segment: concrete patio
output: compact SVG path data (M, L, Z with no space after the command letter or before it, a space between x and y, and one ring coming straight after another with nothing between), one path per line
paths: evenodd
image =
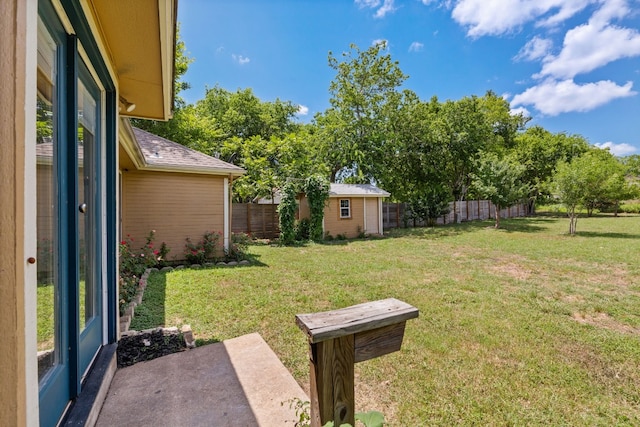
M271 349L258 333L254 333L229 340L170 355L117 370L107 394L96 425L100 427L129 425L150 426L273 426L293 425L297 420L294 410L289 408L289 400L296 398L308 400L307 396Z

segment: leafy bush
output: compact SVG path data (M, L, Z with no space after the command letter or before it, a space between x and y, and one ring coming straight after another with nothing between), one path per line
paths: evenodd
M170 250L164 241L159 250L154 248L155 230L151 230L148 234L144 245L138 249L133 248L134 239L129 235L120 242L119 249L120 260L119 299L120 314L122 314L126 306L136 294L141 276L147 268L155 267L166 261L166 257Z
M620 206L620 207L619 211L622 212L632 214L640 214L640 202L636 201L637 202L626 202Z
M190 264L202 264L206 262L210 262L215 261L218 247L218 243L221 237L221 233L217 232L207 231L197 243L193 243L190 238L186 238L185 248L184 252L185 258Z
M244 233L232 233L229 247L226 251L226 259L231 260L240 261L245 259L248 247L251 241L251 237Z
M310 238L315 241L323 239L323 220L325 204L329 196L330 185L327 179L321 176L316 175L306 179L304 185L304 191L308 200L310 212Z
M282 197L281 202L278 207L280 234L280 243L286 245L292 244L295 240L296 235L295 228L295 215L297 208L296 195L296 191L292 182L286 182L282 189Z
M296 240L299 241L304 241L309 239L310 235L310 222L309 218L303 218L297 222L295 230Z

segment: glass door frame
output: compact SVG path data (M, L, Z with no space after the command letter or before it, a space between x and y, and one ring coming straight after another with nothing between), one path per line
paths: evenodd
M56 79L57 86L56 117L58 151L56 155L57 203L57 222L58 238L55 248L60 255L57 260L57 278L60 288L57 300L59 315L56 322L59 363L39 382L40 422L41 426L56 425L70 403L82 393L85 381L102 374L91 368L93 358L103 350L105 344L116 343L118 322L117 299L117 262L118 258L117 231L117 154L118 150L117 129L118 106L114 80L106 64L79 2L72 0L61 0L62 9L55 9L49 0L38 0L38 14L57 46L58 73ZM78 135L78 78L85 73L100 91L98 100L101 112L96 119L99 129L95 135L103 144L94 151L97 177L95 205L90 212L95 215L96 237L93 248L98 298L96 308L100 316L81 335L79 318L80 314L78 220L78 157L77 153ZM83 341L91 342L89 351L83 348ZM93 340L86 340L86 335L93 335Z

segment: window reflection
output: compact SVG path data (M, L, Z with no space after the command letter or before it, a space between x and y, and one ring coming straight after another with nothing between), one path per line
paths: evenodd
M59 292L56 277L57 244L56 227L56 152L57 148L56 105L57 46L41 20L39 20L38 27L37 83L36 125L37 137L36 143L37 175L37 311L37 324L38 374L41 380L59 360L59 334L57 330L58 304Z

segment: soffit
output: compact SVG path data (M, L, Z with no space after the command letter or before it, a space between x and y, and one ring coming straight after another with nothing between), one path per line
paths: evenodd
M173 101L173 86L177 0L90 0L93 11L118 79L119 95L137 106L130 114L121 109L120 114L124 116L161 120L166 120L171 117Z

